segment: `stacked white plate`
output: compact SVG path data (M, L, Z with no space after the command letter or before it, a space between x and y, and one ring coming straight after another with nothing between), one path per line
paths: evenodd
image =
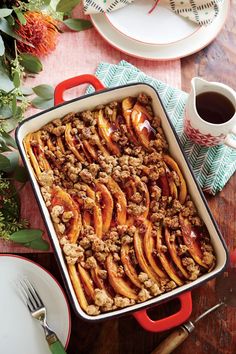
M150 12L154 4L154 0L135 0L133 3L121 9L112 12L108 14L99 14L91 15L91 19L95 27L103 38L114 47L127 54L137 57L152 60L168 60L180 58L194 53L200 50L209 44L217 35L224 25L229 9L230 4L229 0L224 0L219 14L215 20L208 26L201 26L181 16L176 14L165 7L161 0L153 11Z

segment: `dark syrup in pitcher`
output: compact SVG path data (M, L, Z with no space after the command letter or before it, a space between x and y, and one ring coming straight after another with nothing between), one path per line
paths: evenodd
M205 92L196 96L196 108L198 113L201 118L207 122L215 124L221 124L226 122L232 118L235 113L235 109L233 104L228 98L221 94L216 92Z

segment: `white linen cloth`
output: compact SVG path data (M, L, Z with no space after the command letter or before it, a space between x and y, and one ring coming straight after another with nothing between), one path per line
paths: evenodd
M217 16L224 1L225 0L161 0L160 3L168 8L177 14L185 17L192 21L196 22L200 25L207 25L211 23ZM85 14L92 14L106 12L110 12L121 8L131 3L136 0L83 0ZM156 9L153 10L158 12L158 3ZM152 5L154 5L156 0L154 0Z

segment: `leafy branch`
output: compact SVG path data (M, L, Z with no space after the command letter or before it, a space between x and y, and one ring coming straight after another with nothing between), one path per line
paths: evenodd
M3 239L8 240L22 244L27 247L43 250L49 250L49 243L42 238L43 231L36 229L29 229L28 221L20 218L20 201L18 192L24 185L28 178L25 168L19 165L19 155L16 150L16 144L14 140L10 135L3 131L0 131L0 235ZM16 181L21 185L17 190L16 186Z

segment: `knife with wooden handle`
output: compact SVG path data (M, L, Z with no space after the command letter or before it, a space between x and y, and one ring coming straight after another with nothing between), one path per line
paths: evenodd
M236 275L236 249L230 253L230 263L231 265L220 277L216 278L216 293L218 298L220 302L207 310L199 316L193 322L189 321L185 323L180 327L175 329L163 342L161 342L157 348L153 350L151 354L167 354L171 353L180 345L182 344L189 335L194 329L197 322L203 318L223 305L226 305L232 307L236 307L236 281L235 283Z
M194 324L198 322L198 321L217 309L223 305L224 305L224 302L220 302L206 311L198 317L197 318L194 322L189 321L185 323L178 328L169 335L165 340L160 343L156 349L153 350L151 354L169 354L173 352L176 348L186 340L190 333L194 330L195 326Z

